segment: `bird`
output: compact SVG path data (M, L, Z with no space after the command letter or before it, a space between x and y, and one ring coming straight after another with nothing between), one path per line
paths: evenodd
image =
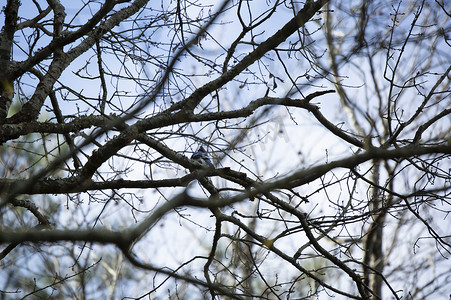
M204 166L213 167L214 169L214 166L209 157L203 146L199 146L201 147L191 156L191 159L196 161L200 163Z

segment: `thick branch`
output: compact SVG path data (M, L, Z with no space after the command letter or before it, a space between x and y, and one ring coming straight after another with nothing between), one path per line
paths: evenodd
M201 101L205 96L221 87L239 74L259 59L268 52L275 48L304 25L320 10L322 6L326 4L329 0L320 0L315 2L311 1L307 1L304 7L288 22L278 31L273 35L263 42L253 51L246 56L237 64L218 78L206 84L198 89L185 100L175 105L174 108L189 110L192 111Z
M307 169L299 171L280 180L277 180L270 184L272 189L279 188L291 188L299 186L319 178L328 172L334 169L339 168L353 169L360 164L375 159L381 159L385 160L405 158L422 155L440 153L447 154L451 154L451 145L442 146L421 147L408 146L390 150L379 148L371 148L367 151L350 157Z
M89 35L97 34L98 29L93 31L95 25L100 22L113 7L115 1L110 0L105 3L93 17L84 25L76 31L64 36L55 36L53 40L48 45L37 52L34 56L30 56L27 60L19 63L12 72L12 78L17 78L22 75L38 63L50 56L55 50L67 45L88 34ZM140 1L136 1L131 5L123 10L130 10L131 14L125 16L121 21L127 17L137 12L133 9L129 7L136 8L136 2L142 3L138 7L138 8L142 7L147 1L142 0ZM120 22L112 24L109 28L104 29L111 29ZM114 16L122 12L122 10L113 15Z
M36 122L25 122L17 124L6 124L0 127L0 145L9 140L15 139L21 136L26 135L32 133L52 133L59 134L74 133L80 130L89 128L93 126L102 126L110 120L106 117L102 116L82 116L75 119L68 123L62 123Z
M247 187L253 186L255 189L249 190L248 192L229 199L225 205L244 200L249 197L276 189L293 188L314 181L333 169L340 168L352 169L360 164L373 159L383 159L387 160L392 159L404 158L421 155L442 153L445 154L451 154L451 146L417 147L407 146L402 148L390 150L375 148L360 154L354 155L350 157L306 169L301 170L280 179L263 183L255 181L248 177L244 173L233 171L228 168L207 170L200 170L179 178L150 181L132 181L120 180L105 182L93 182L89 180L85 181L85 184L81 185L77 178L57 179L49 179L37 181L32 187L23 192L26 194L69 193L84 192L90 190L117 189L126 188L146 188L167 187L184 186L192 180L202 178L206 176L219 176ZM0 190L5 192L18 186L25 185L28 180L10 179L0 179ZM187 158L185 158L190 168L196 165ZM182 155L174 153L178 156Z
M156 180L136 180L132 181L128 180L117 180L102 182L87 181L83 184L80 184L76 178L52 179L47 179L36 182L31 188L26 190L23 194L56 194L79 193L95 190L99 191L104 190L112 189L116 190L121 189L143 189L167 187L183 187L193 180L202 178L206 176L210 176L216 174L217 170L203 170L200 172L194 172L179 178ZM27 180L23 179L0 179L0 189L3 193L9 191L12 187L25 184Z
M55 82L70 63L93 46L96 40L106 32L119 24L125 19L136 13L139 9L145 5L148 1L144 0L137 0L127 7L114 14L95 29L93 31L93 26L102 20L105 15L114 7L116 1L108 0L102 7L87 23L75 32L63 37L54 38L50 44L25 61L18 64L11 72L11 77L14 79L22 75L38 63L48 57L58 49L74 41L83 36L87 37L78 45L66 53L56 56L50 65L49 70L40 81L31 99L25 104L20 112L5 121L8 123L18 123L33 120L37 118L45 99L49 94Z

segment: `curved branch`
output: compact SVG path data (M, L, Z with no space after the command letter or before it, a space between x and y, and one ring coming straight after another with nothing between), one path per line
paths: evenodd
M55 50L71 43L88 34L90 36L98 34L100 28L93 30L95 25L101 21L112 9L115 5L115 0L107 0L105 3L89 21L76 31L63 36L55 36L53 40L45 47L40 50L33 56L31 56L26 60L17 64L12 72L12 78L17 78L22 75L38 63L50 56ZM138 0L128 7L123 9L112 16L105 23L105 28L101 31L105 31L111 29L123 20L137 12L140 8L148 2L148 0ZM110 21L116 19L114 23ZM120 18L117 17L119 14Z
M179 109L183 108L188 111L193 111L195 107L199 104L204 97L215 90L221 87L239 74L267 53L283 42L297 30L303 26L320 10L322 6L329 2L329 0L319 0L315 2L311 1L307 1L305 5L298 13L277 32L259 45L256 49L247 55L237 64L218 78L211 81L198 89L187 98L185 100L175 104L173 109Z
M57 53L51 63L48 71L40 80L35 92L31 98L22 108L18 113L11 117L6 119L6 123L18 123L32 120L36 120L43 105L44 101L49 94L55 83L69 64L74 60L93 46L96 40L106 32L110 30L127 18L134 14L149 1L147 0L137 0L127 7L114 14L98 27L93 30L93 26L102 20L110 10L114 7L116 2L113 0L108 0L90 20L78 30L66 36L60 36L56 37L45 47L33 56L29 57L26 61L16 64L14 68L9 72L12 79L18 78L37 64L48 57L57 50L70 43L75 41L86 34L86 38L78 45L66 53Z

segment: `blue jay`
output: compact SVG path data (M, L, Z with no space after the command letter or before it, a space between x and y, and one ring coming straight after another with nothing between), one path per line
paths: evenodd
M201 146L191 157L191 159L196 161L200 163L205 166L212 167L214 168L214 166L211 161L207 153L203 147Z

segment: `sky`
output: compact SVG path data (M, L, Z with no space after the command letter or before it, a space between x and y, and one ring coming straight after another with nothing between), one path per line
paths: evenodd
M300 168L305 168L342 158L354 150L321 127L310 113L293 109L272 108L266 118L271 121L248 133L242 144L248 146L241 151L230 151L224 160L218 161L223 149L236 138L236 133L230 131L222 142L219 134L206 124L190 124L185 132L199 132L198 137L215 142L223 147L209 148L213 161L220 166L241 170L243 165L261 179L270 179ZM187 209L180 212L167 215L159 227L154 228L146 239L135 248L143 260L156 261L163 266L174 267L187 260L194 254L207 255L213 221L210 214L194 209ZM161 75L161 66L140 61L145 49L164 63L165 44L160 49L150 43L140 49L129 49L133 54L132 58L124 58L111 55L103 55L103 66L113 74L126 74L139 77L142 81L112 78L108 81L109 97L119 90L121 95L114 100L116 104L126 109L134 106L141 95L147 91ZM286 95L291 85L277 60L267 59L267 69L261 64L254 64L249 68L257 74L242 87L242 82L233 83L220 92L223 109L233 109L241 107L250 101L265 94L266 86L257 84L269 79L271 74L277 78L277 88L270 92L270 96L281 97ZM131 200L142 212L135 211L127 205L109 204L103 213L97 225L114 228L130 225L143 218L156 206L177 193L181 189L163 189L159 192L147 190L129 190ZM73 63L61 76L60 83L76 86L76 91L95 98L100 97L99 80L83 79L73 75L84 66L88 67L78 74L95 77L97 73L97 58L94 51L88 51ZM208 55L219 64L223 62L223 56L216 58L221 45L230 45L240 28L236 15L231 12L217 21L223 23L234 22L227 25L227 32L215 25L200 42L201 46L193 51ZM91 225L105 206L89 203L88 195L82 195L78 202L68 202L68 210L61 213L61 226L74 226L78 220ZM370 71L367 66L357 62L353 65L342 67L343 81L354 98L364 101L372 89L367 80ZM168 168L156 173L148 166L133 162L125 163L115 159L116 167L129 166L128 179L143 179L151 176L165 178L184 175L189 172L182 168ZM176 65L177 69L205 75L193 77L188 81L178 78L171 78L175 83L187 83L187 89L194 89L215 78L218 74L212 74L208 67L196 64L194 59L187 59ZM327 95L314 100L325 116L337 122L342 121L345 129L350 127L348 117L339 109L340 103L337 95ZM329 215L337 209L329 202L324 194L313 194L311 203L302 207L308 212L319 211ZM291 11L286 9L284 14L254 34L260 34L255 41L266 39L291 17ZM199 144L180 138L166 139L167 146L189 157ZM293 251L300 244L294 241L305 239L300 233L299 236L286 238L276 242L276 246ZM299 61L288 64L289 71L301 75L311 67L299 56ZM334 89L332 82L318 80L315 87L303 86L304 95L319 89ZM65 101L62 106L63 114L78 110L83 111L89 107L72 101ZM86 8L73 19L73 24L86 22L97 7ZM36 83L35 79L25 76L21 80L24 84L22 93L30 95ZM236 204L236 209L253 215L257 209L257 203ZM274 230L273 224L269 222L257 230L263 235L276 235L281 229ZM346 201L347 190L344 184L338 184L333 196L339 200ZM164 99L162 103L151 103L142 114L152 114L157 107L168 105L170 99ZM322 185L318 181L299 189L301 194L310 194ZM66 13L71 16L76 10L80 2L63 1L67 6ZM152 38L156 40L169 36L173 32L160 28ZM206 196L199 185L195 182L189 187L194 195ZM120 154L135 156L135 147L126 147ZM248 45L242 45L237 52L243 55L253 48ZM256 2L250 2L254 16L258 14L260 7ZM411 243L418 237L412 232L403 232ZM27 58L16 47L15 58L19 60ZM155 12L169 2L155 2ZM338 36L346 36L346 30L338 29L333 33ZM213 182L219 186L225 186L224 182L213 177ZM327 51L326 45L314 45L315 49ZM193 8L188 14L196 16L200 13ZM334 174L338 178L343 175L344 171L339 170ZM206 105L212 100L208 96L201 104ZM127 26L120 26L115 30L127 30ZM322 33L318 31L311 38L319 37ZM312 32L317 25L313 23L309 28ZM436 267L438 272L441 267L447 268L450 264ZM106 163L102 170L109 171L109 167ZM84 151L89 154L92 148L87 147ZM413 249L405 249L407 256ZM72 94L67 98L77 100ZM61 203L66 203L66 199L61 197ZM25 37L18 37L18 44ZM29 12L22 8L24 16ZM335 180L333 175L326 180ZM444 221L444 226L449 226L449 222ZM370 102L366 102L369 107L374 105ZM52 116L47 112L43 117ZM363 196L367 191L361 190Z

